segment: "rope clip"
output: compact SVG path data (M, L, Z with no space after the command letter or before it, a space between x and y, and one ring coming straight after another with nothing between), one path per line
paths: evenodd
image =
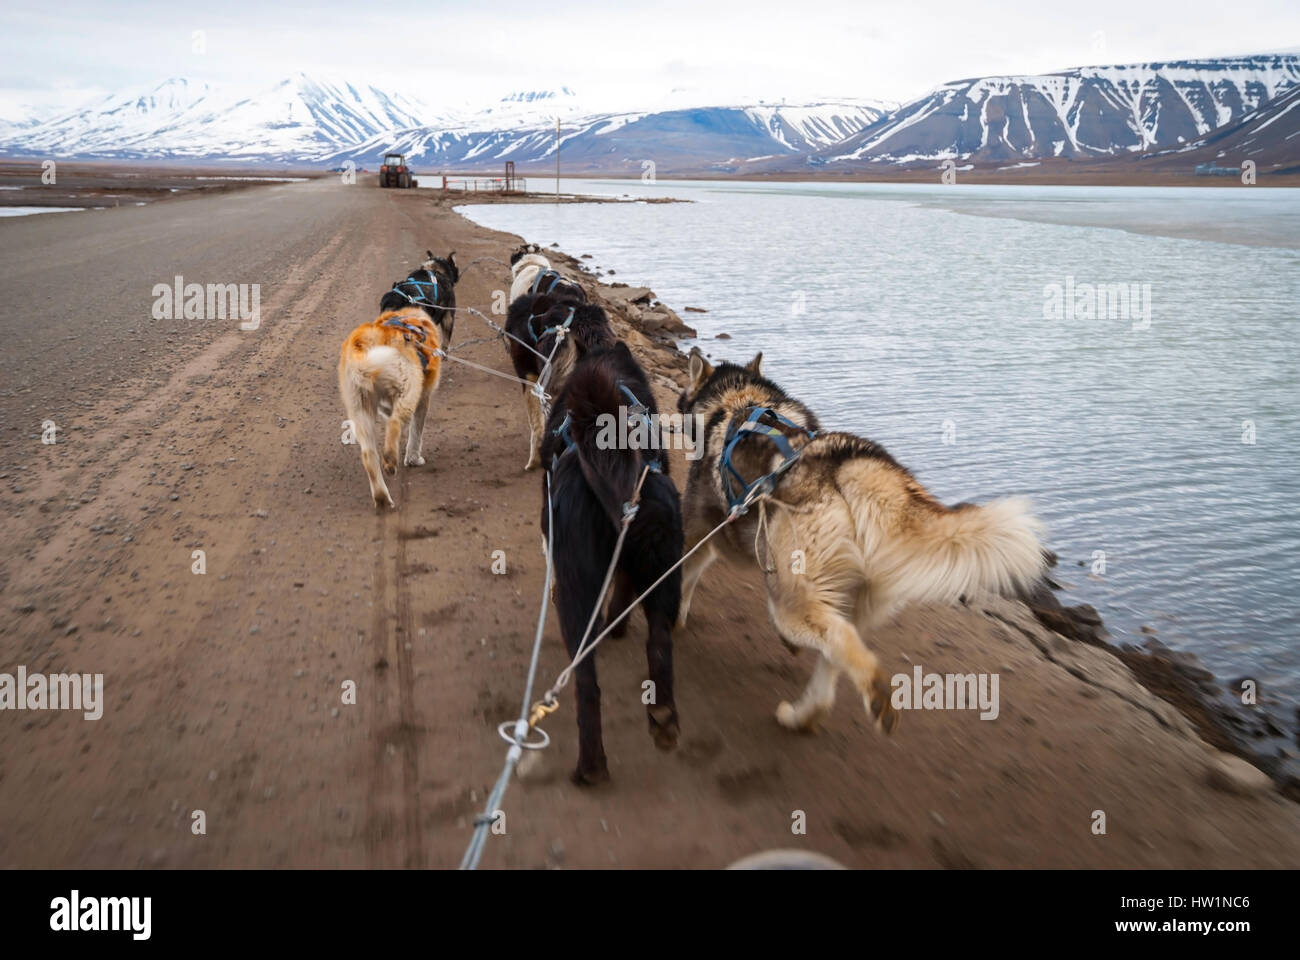
M542 719L559 709L559 704L553 693L548 693L543 699L534 704L527 722L530 729L535 728Z

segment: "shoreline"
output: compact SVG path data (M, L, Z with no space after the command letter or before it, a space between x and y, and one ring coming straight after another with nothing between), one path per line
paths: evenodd
M1283 720L1263 708L1253 712L1232 702L1227 690L1195 654L1170 648L1152 636L1143 647L1116 643L1097 610L1089 604L1069 604L1069 595L1054 580L1056 566L1048 574L1047 584L1023 601L1040 625L1059 637L1102 650L1128 669L1141 686L1175 708L1209 746L1251 763L1269 776L1280 794L1300 804L1300 764L1295 753L1285 757L1277 753L1278 741L1289 737L1279 725ZM648 368L673 380L678 388L684 385L687 355L678 341L695 339L697 333L670 307L660 301L650 287L635 287L601 278L579 257L533 238L522 238L541 246L554 266L583 279L591 299L648 340L645 344L629 344L641 354L649 352L657 356ZM547 202L544 196L493 197L468 194L448 204L453 214L474 222L454 208L478 203ZM1298 710L1289 742L1300 745L1300 714ZM684 312L701 312L699 307L682 307ZM653 304L652 310L637 311L637 306ZM629 202L594 197L605 202ZM1252 741L1267 741L1258 748ZM588 202L579 197L569 202Z
M233 181L249 178L245 183L228 182L227 190L285 179L320 179L339 176L336 171L320 167L151 160L57 160L59 174L89 182L92 189L138 190L162 195L144 199L166 198L170 186L192 187L195 180L225 178ZM1153 187L1206 187L1235 188L1244 186L1237 177L1208 176L1134 168L1108 169L1106 164L1083 164L1043 161L1037 167L1004 169L991 165L955 170L956 185L1148 188ZM867 172L835 173L816 168L777 171L725 172L707 169L656 174L655 182L784 183L909 185L941 183L941 169L937 166L878 170ZM36 158L0 157L0 184L40 178L43 160ZM560 181L599 180L642 182L640 172L592 169L562 171ZM1300 189L1300 172L1281 174L1260 174L1254 189ZM450 171L412 168L416 178L431 181L445 174L451 177L490 177L500 175L497 169ZM520 168L518 177L553 184L556 178L554 169ZM377 178L377 168L359 167L356 171L357 184ZM546 197L547 190L537 190L528 195ZM127 182L132 180L142 181L132 188ZM666 202L657 198L643 202Z
M1216 187L1227 188L1245 186L1238 178L1148 171L1108 171L1102 168L1089 166L1073 170L1003 170L987 167L956 171L956 183L968 185L1118 187ZM733 182L816 183L940 184L942 172L938 166L852 173L819 172L816 168L798 171L727 173L712 171L656 173L656 182L690 181ZM640 174L597 170L561 173L560 180L623 180L634 183L640 181ZM1261 174L1256 187L1283 189L1300 187L1300 173ZM521 170L518 176L554 182L555 172Z

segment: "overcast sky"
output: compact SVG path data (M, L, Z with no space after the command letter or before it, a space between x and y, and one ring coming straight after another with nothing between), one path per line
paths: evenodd
M712 103L850 96L906 101L947 80L993 74L1046 72L1080 65L1275 51L1300 47L1300 3L1295 0L1095 0L1073 3L1032 0L908 0L806 3L655 0L644 3L494 0L456 3L360 0L306 4L224 0L220 4L161 0L84 3L72 0L55 4L6 3L0 16L0 117L13 117L20 106L70 106L94 96L149 87L173 76L253 87L271 83L299 70L409 92L430 103L489 102L513 91L570 87L593 109L654 107L676 90L678 99ZM194 52L194 31L202 31L206 50Z

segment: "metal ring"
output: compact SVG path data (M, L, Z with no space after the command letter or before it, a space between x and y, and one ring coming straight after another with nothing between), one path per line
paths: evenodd
M515 739L512 732L517 721L507 721L498 725L498 733L507 743L531 750L538 750L546 748L550 742L548 734L538 726L531 729L542 737L541 742L520 742Z

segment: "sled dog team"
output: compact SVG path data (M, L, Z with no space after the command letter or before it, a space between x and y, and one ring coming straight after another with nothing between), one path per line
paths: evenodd
M950 507L938 501L880 445L855 435L823 428L814 413L761 374L762 354L745 364L709 363L697 348L690 353L687 385L678 398L678 411L694 429L695 456L680 496L658 444L616 447L598 440L598 423L622 416L659 418L656 400L645 372L581 285L556 271L538 247L528 244L514 252L506 334L514 374L522 383L529 433L527 470L544 467L541 525L553 555L556 607L566 648L572 658L595 611L594 635L658 580L691 549L700 546L640 602L649 627L645 653L655 696L646 713L655 746L672 750L680 733L673 692L672 629L685 625L695 588L720 554L762 568L772 623L783 642L820 653L807 687L795 702L780 702L775 718L789 730L813 731L833 707L839 678L846 673L869 715L887 733L898 724L888 677L866 641L912 602L949 604L984 593L1015 595L1039 582L1047 568L1041 526L1023 497ZM353 330L343 344L338 373L343 402L354 429L376 507L395 507L383 477L396 471L401 432L409 425L404 464L419 467L424 424L452 333L458 272L453 255L430 254L423 264L383 296L378 318ZM603 746L595 657L589 655L575 669L579 747L574 782L590 785L609 778ZM607 611L595 610L626 510L637 502L618 561ZM542 376L552 405L547 418L535 386ZM701 544L730 515L732 520Z

